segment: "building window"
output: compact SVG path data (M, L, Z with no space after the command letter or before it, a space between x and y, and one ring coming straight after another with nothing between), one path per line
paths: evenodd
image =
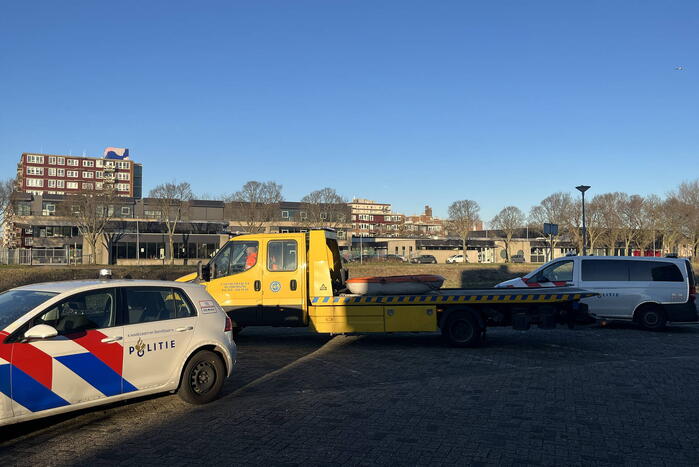
M285 211L285 210L281 212L281 214L282 218L287 219L289 219L290 215L289 216L289 211Z
M327 213L325 212L321 212L320 215L320 219L322 220L326 220L327 218Z
M127 206L122 206L121 209L121 215L124 216L130 216L131 214L131 207Z
M79 161L76 159L67 159L67 165L70 166L79 166Z
M31 214L31 205L30 203L20 202L21 203L17 203L16 208L18 217L19 216L30 216Z
M42 208L42 215L45 216L55 216L56 210L56 205L53 203L48 203L44 202Z
M43 164L44 162L44 156L34 155L27 155L27 163Z
M94 167L94 162L93 160L89 160L85 159L82 164L84 168L85 167Z
M120 161L117 166L118 166L119 169L129 169L129 162L125 161Z
M56 157L54 156L49 156L48 159L48 164L53 165L57 164L56 163Z
M56 188L56 184L57 180L53 179L49 179L48 181L47 179L47 186L50 188Z
M106 160L104 164L105 167L109 167L114 168L115 166L115 162L111 160Z
M65 169L61 168L57 169L57 176L60 177L64 177L65 175Z
M37 175L42 176L44 175L44 171L43 167L39 167L27 166L26 171L27 175Z
M304 211L300 211L300 219L304 220L307 219L307 213Z
M96 167L100 168L104 166L104 161L100 159L96 161Z
M93 190L94 188L94 184L92 183L83 183L82 186L83 190Z
M64 188L65 186L65 181L63 180L56 180L56 187L59 188Z
M57 169L55 168L48 168L48 176L52 176L55 177L57 173Z
M78 178L80 172L72 170L68 170L67 173L67 177L72 178Z
M129 186L128 184L120 183L118 184L117 185L117 190L120 191L129 191Z
M88 171L83 171L82 173L82 177L86 179L90 179L94 177L94 172Z
M120 172L118 173L117 174L117 179L120 180L124 180L128 181L130 178L130 173L128 172Z
M79 183L70 181L66 183L66 188L71 189L78 189L78 184Z
M95 173L95 177L98 179L103 179L104 177L104 172L102 171L96 171Z
M56 164L57 165L65 165L65 158L63 157L57 157Z
M39 179L27 178L26 181L26 186L31 187L43 187L44 185L44 181L43 179Z
M147 218L160 218L161 216L161 211L155 210L145 210L144 212L144 216Z

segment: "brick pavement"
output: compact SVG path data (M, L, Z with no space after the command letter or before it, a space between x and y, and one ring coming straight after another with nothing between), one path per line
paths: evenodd
M1 461L18 464L162 464L319 465L332 463L346 465L695 465L699 464L699 328L674 328L664 333L650 333L619 324L610 328L588 327L576 330L489 331L487 347L476 349L445 348L438 335L413 334L337 337L331 339L302 330L247 329L240 339L240 364L220 400L205 406L192 408L171 394L2 429Z

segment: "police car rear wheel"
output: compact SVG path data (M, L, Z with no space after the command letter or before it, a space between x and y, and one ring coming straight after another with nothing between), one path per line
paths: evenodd
M194 404L202 404L207 403L215 399L218 395L225 379L225 369L223 363L218 355L210 351L200 351L192 357L186 366L183 372L179 389L178 394L184 401Z

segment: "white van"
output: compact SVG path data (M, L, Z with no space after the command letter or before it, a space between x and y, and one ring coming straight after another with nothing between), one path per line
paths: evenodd
M588 311L591 316L598 319L619 320L633 320L646 329L655 330L662 329L666 323L693 322L699 321L696 302L696 286L694 274L689 260L683 258L570 256L556 259L544 265L525 276L500 283L495 287L555 287L568 285L597 292L601 295L582 300L588 307Z

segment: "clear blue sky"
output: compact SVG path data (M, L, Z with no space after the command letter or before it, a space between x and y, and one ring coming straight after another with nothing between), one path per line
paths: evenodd
M505 205L514 204L526 211L548 194L583 183L592 185L591 195L608 191L664 194L684 180L699 178L699 2L693 1L349 1L317 0L186 2L133 1L3 2L0 8L0 179L12 176L21 152L100 155L105 146L130 147L133 159L144 164L144 190L167 180L189 181L197 193L219 194L235 191L249 179L281 182L287 200L298 200L309 191L331 185L346 197L359 196L392 203L399 212L417 213L428 203L443 217L451 201L468 198L479 201L485 221Z

